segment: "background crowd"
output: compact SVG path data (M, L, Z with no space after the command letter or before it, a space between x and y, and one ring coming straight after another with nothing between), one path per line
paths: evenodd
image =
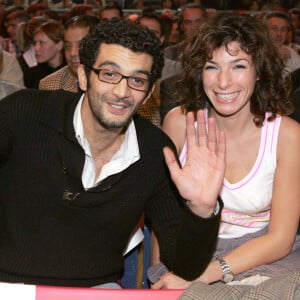
M3 85L15 86L4 91L3 96L19 88L62 89L73 91L78 91L77 76L77 67L80 63L78 51L80 40L87 34L90 27L96 24L100 20L119 18L125 18L139 23L153 31L160 40L165 52L165 64L162 76L147 104L140 108L139 112L160 128L164 117L169 110L178 104L175 85L181 72L180 57L184 49L185 40L202 24L213 15L229 10L241 14L250 14L254 17L262 20L267 26L273 41L285 62L287 71L292 74L294 97L297 98L300 72L300 1L294 0L287 1L271 0L258 1L254 0L233 1L229 0L217 0L211 1L203 0L185 1L181 0L143 1L56 1L52 0L29 3L22 1L1 1L0 6L0 42L3 53L3 63L7 61L0 75ZM298 107L293 115L298 118ZM77 16L82 16L83 20L75 20ZM73 28L70 33L69 27Z
M287 1L271 0L260 1L250 0L235 1L231 0L197 1L177 1L173 0L151 1L142 1L138 0L113 2L91 1L85 2L64 0L47 2L30 3L2 1L0 5L0 92L1 98L19 89L57 90L61 89L72 92L79 92L80 88L77 71L80 65L79 46L82 39L98 24L99 20L119 19L123 18L138 23L154 32L164 51L164 66L162 74L152 94L144 105L138 108L138 113L151 120L156 126L160 127L167 113L174 107L179 105L179 98L176 92L178 80L182 74L182 56L194 32L211 17L226 11L232 11L237 14L247 14L261 22L266 26L269 35L284 64L285 72L277 76L291 76L292 92L291 97L294 101L296 109L292 116L295 120L300 121L300 111L298 101L300 93L300 1L292 0ZM159 263L159 257L154 257L154 263ZM98 76L105 76L99 72Z

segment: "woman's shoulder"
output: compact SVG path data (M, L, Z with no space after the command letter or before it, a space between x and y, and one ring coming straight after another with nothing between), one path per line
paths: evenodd
M186 114L182 107L179 106L174 108L170 111L168 113L164 119L162 126L163 131L171 138L175 145L177 149L177 152L180 153L184 144L185 140L186 132Z
M291 151L296 150L296 151L300 151L300 125L298 122L287 116L282 116L281 119L281 123L279 131L278 144L278 150L282 149L282 153L286 154L287 148L291 149Z

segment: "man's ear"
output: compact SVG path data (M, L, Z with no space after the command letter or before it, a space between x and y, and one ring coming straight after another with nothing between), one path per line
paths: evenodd
M146 103L147 101L151 96L154 90L156 85L154 84L148 92L146 97L145 98L142 103L142 105Z
M163 36L160 36L160 40L161 44L163 44L165 40L165 35L161 35Z
M80 64L77 71L78 79L80 88L82 91L86 91L87 89L87 78L84 67L82 64Z
M61 51L64 49L64 41L59 41L56 45L58 50Z

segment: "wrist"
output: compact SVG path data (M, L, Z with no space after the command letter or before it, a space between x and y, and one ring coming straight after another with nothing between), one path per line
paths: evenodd
M206 219L215 217L215 216L219 215L221 210L222 210L223 204L222 200L220 196L218 196L217 200L214 206L212 207L206 207L202 205L198 207L199 206L192 205L194 204L190 201L186 200L186 202L185 202L187 206L194 214Z

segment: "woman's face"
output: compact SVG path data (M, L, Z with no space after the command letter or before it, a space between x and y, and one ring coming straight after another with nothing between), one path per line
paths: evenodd
M34 35L34 46L36 59L38 63L42 63L47 62L54 67L56 67L59 65L61 54L62 56L61 50L62 52L63 43L62 41L57 43L50 39L46 34L42 32L39 32Z
M232 42L228 44L228 50L224 46L213 51L211 60L206 62L203 69L203 81L204 91L210 100L213 107L216 112L221 115L228 116L236 114L243 110L248 110L250 113L250 99L253 93L257 77L255 67L251 56L246 53L240 48L240 44L237 42Z

